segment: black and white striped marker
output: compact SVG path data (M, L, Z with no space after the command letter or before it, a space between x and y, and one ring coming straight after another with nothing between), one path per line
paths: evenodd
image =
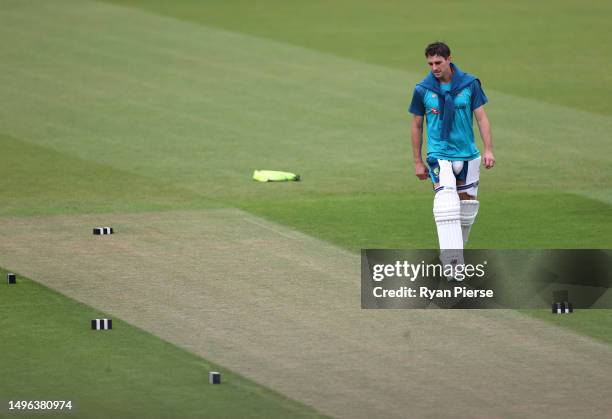
M8 284L16 284L16 275L13 273L7 273L7 280Z
M552 304L552 313L555 314L568 314L573 313L573 306L571 303L567 302L556 302Z
M215 371L211 371L210 373L209 371L209 383L212 384L220 384L221 382L221 377L220 373Z
M92 330L107 330L112 329L112 319L93 319L95 320L91 320L91 326Z
M93 229L93 234L96 235L102 235L113 234L113 228L111 227L97 227Z

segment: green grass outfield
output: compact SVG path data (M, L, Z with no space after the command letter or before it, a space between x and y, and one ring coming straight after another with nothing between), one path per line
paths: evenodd
M241 2L120 0L109 2L62 0L56 2L5 0L0 15L0 95L0 216L126 212L237 207L355 251L365 247L423 248L436 246L429 183L416 181L412 173L407 107L414 84L426 73L422 50L429 41L442 38L451 44L457 64L480 77L490 102L487 108L492 124L498 167L481 175L481 212L471 235L471 248L612 248L612 103L609 99L612 34L606 27L612 13L608 2L557 1L553 7L522 2L473 2L460 11L453 1L429 6L418 2L307 2L297 5L276 1ZM12 380L0 380L0 399L17 387L26 398L57 388L83 400L83 405L105 417L130 417L129 395L120 392L131 385L140 403L157 407L159 414L197 415L207 392L221 392L206 408L236 416L247 413L281 417L314 412L230 374L234 384L219 390L205 386L206 362L127 325L106 336L121 340L125 353L111 353L112 342L100 344L98 357L114 357L112 370L89 368L93 354L83 340L101 337L86 329L63 338L54 320L77 321L99 314L24 279L17 289L2 285L1 341L4 355L0 367ZM546 319L608 342L612 341L612 316L603 310ZM253 168L292 170L301 174L304 182L287 184L259 184L249 181ZM173 399L159 400L154 384L179 385ZM116 412L88 392L95 388L118 401ZM38 319L40 326L24 327L23 318ZM137 386L130 376L148 381L149 386ZM240 391L240 403L235 403L234 386ZM150 348L144 355L134 349Z

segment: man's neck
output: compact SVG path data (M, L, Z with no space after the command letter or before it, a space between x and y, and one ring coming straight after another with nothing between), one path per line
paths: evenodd
M447 84L451 82L454 71L453 70L451 66L450 71L448 74L444 75L440 78L440 83L445 84Z

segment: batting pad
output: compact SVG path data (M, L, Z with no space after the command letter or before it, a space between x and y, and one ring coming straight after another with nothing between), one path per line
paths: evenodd
M464 247L467 243L468 239L471 228L475 220L478 213L479 207L479 200L460 200L460 217L463 239Z
M435 194L433 212L437 227L440 249L463 249L463 237L461 232L460 209L460 203L458 193L453 190L443 189Z

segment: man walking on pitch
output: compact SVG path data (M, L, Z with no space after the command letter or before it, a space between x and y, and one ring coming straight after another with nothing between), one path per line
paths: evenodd
M488 100L482 90L480 82L475 76L461 71L451 60L451 53L449 47L440 41L426 46L425 57L432 72L415 86L409 110L413 115L412 128L412 147L415 166L415 175L422 180L431 177L435 193L433 209L441 252L441 263L446 264L463 264L463 249L468 240L469 232L478 212L479 203L476 199L479 181L479 174L481 159L486 169L492 168L495 163L489 122L484 107ZM473 116L476 117L484 147L482 158L474 142L473 125ZM424 117L427 124L427 168L422 159L423 125Z

